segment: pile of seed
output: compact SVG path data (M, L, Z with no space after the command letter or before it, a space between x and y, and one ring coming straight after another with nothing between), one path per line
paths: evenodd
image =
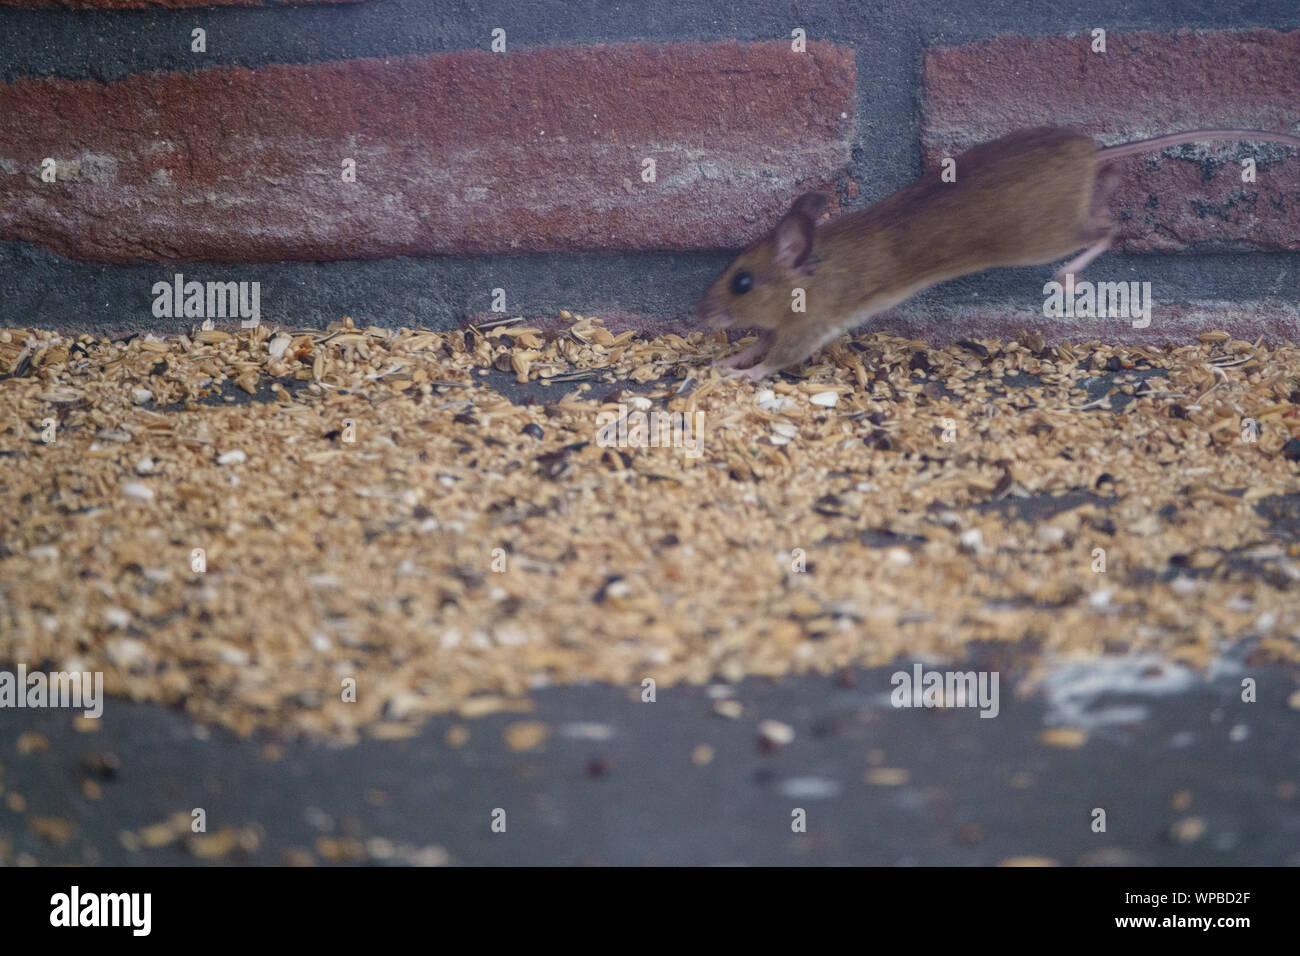
M516 322L449 332L357 328L347 319L324 330L215 330L115 341L29 329L0 331L0 661L56 670L103 671L110 694L182 707L202 722L349 738L409 735L427 713L526 710L530 688L592 679L637 687L868 666L929 655L961 659L971 641L1001 641L1033 661L1143 649L1203 667L1230 642L1264 657L1300 660L1300 496L1300 347L1236 341L1221 332L1165 349L973 341L942 349L873 332L839 340L806 366L757 386L722 380L709 363L729 349L721 335L612 333L597 320L565 315L551 333ZM670 447L601 447L597 416L621 412L703 413L701 455Z

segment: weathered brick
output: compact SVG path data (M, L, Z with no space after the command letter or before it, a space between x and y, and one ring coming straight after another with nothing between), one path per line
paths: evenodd
M1300 31L1255 30L1242 32L1108 33L1106 54L1091 53L1089 35L1030 38L1016 36L929 51L925 59L923 144L928 163L1018 128L1040 125L1073 125L1111 145L1184 130L1213 127L1250 128L1300 133ZM1148 158L1134 157L1121 161L1122 181L1110 205L1121 225L1117 247L1132 251L1173 250L1201 243L1208 247L1300 250L1300 151L1265 143L1188 144ZM1242 183L1240 159L1254 155L1258 166L1256 183Z
M22 78L0 89L0 238L34 242L68 256L106 262L302 260L525 251L736 247L773 225L798 190L833 184L849 160L855 74L853 50L821 42L796 55L786 42L630 44L522 50L503 55L480 51L309 64L132 75L116 83ZM52 185L39 181L40 161L54 156L61 181ZM356 184L340 181L345 157L358 161ZM657 183L641 182L642 159L656 159Z

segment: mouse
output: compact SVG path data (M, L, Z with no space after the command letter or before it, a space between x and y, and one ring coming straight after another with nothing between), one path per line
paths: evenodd
M1105 205L1120 180L1115 160L1184 143L1229 140L1262 141L1300 147L1300 137L1267 131L1231 129L1197 129L1108 147L1072 127L1040 127L1018 131L973 147L956 157L955 182L943 182L937 170L869 207L819 223L830 197L816 191L800 195L770 233L743 250L708 287L694 309L694 321L708 329L756 329L759 335L753 345L716 363L725 376L755 381L805 360L838 336L934 284L991 268L1039 265L1073 256L1056 270L1057 281L1078 272L1109 248L1116 228ZM795 311L801 291L803 311Z

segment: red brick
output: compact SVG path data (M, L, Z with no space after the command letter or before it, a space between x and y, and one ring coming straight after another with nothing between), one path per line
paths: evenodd
M323 63L132 75L116 83L22 78L0 89L0 238L31 241L72 257L108 262L301 260L528 251L733 248L771 227L797 191L832 184L849 161L855 70L851 48L811 42L805 55L792 53L786 42L730 43L630 44L524 50L501 55L483 51ZM39 162L54 156L67 179L53 186L39 182ZM339 181L344 157L358 160L358 183ZM658 182L641 182L641 158L655 157Z
M923 146L928 163L1018 128L1040 125L1076 125L1110 145L1178 131L1209 127L1254 128L1300 134L1300 79L1300 31L1255 30L1244 32L1107 33L1107 54L1091 54L1089 35L1030 38L1014 36L930 51L925 58ZM1180 146L1160 156L1121 160L1122 180L1110 207L1121 218L1117 247L1136 252L1180 249L1200 242L1232 248L1300 250L1300 151L1264 144L1225 144ZM1257 156L1257 182L1241 183L1240 158Z

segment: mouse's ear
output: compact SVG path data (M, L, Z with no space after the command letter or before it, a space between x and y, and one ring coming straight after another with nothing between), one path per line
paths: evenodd
M818 192L809 192L798 197L792 205L791 212L800 212L807 216L815 222L825 210L829 203L829 198L826 194Z
M828 197L820 193L806 193L798 198L774 230L775 257L783 267L794 269L804 264L812 252L816 218L823 212L828 202Z

